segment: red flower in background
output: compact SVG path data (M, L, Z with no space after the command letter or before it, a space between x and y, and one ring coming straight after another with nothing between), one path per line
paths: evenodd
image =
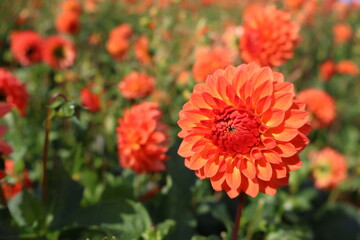
M336 73L336 65L334 61L330 60L327 61L321 64L320 69L320 76L322 81L326 82L330 80L332 76Z
M347 165L345 157L341 154L330 147L326 147L318 152L314 152L310 154L312 174L315 182L315 186L320 189L325 189L334 188L341 182L346 179L347 175Z
M160 122L161 116L162 114L157 104L150 102L144 102L140 104L132 106L132 108L125 110L124 117L119 119L119 126L116 128L118 136L118 144L119 162L122 167L131 169L137 173L146 173L166 170L165 162L168 158L165 153L168 151L168 143L167 126Z
M135 55L139 62L143 64L149 64L151 61L151 57L149 53L149 42L147 37L145 36L140 36L138 40L135 43L134 50L135 48Z
M78 33L80 29L79 16L77 13L72 12L68 11L70 12L64 12L58 16L57 20L56 21L56 30L63 33L74 34Z
M26 114L26 107L27 109L29 95L28 95L25 84L20 81L9 71L3 68L0 68L0 100L5 101L11 105L11 106L16 107L19 111L21 116L25 116Z
M352 34L352 30L350 26L348 24L338 23L333 26L334 41L339 44L346 42L351 38Z
M75 60L76 54L75 47L72 42L65 38L61 36L57 35L53 35L46 39L44 49L44 55L43 57L45 62L52 67L62 69L67 68L73 65Z
M341 74L345 74L354 76L358 74L359 74L359 70L356 64L349 60L343 60L339 62L338 63L336 66L336 71Z
M61 7L63 12L70 12L75 13L79 15L81 14L82 10L82 8L80 2L76 0L66 0L62 2Z
M216 47L212 49L206 47L198 48L195 54L195 62L192 70L194 78L197 82L204 82L208 74L212 74L215 70L219 69L223 69L232 63L231 52L229 49L221 47Z
M291 17L290 13L284 11L278 10L273 6L263 7L256 5L250 5L246 10L244 14L244 35L240 38L239 47L240 45L242 59L247 63L254 61L262 66L279 66L294 55L293 50L299 39L299 32L300 26L296 23L291 21L290 17Z
M17 61L22 65L26 66L33 63L37 63L42 61L42 57L43 41L40 35L33 31L25 30L27 31L15 31L11 33L10 39L11 43L10 44L10 48Z
M0 155L3 157L8 155L13 151L10 145L4 141L0 139ZM0 118L1 118L11 110L11 107L8 103L4 102L0 102ZM6 127L4 126L0 126L0 138L1 138L5 135L6 131ZM0 171L0 180L4 177L5 173ZM0 70L1 72L1 68Z
M92 92L90 87L84 87L80 92L80 93L82 104L83 105L91 112L96 112L100 110L101 109L100 102L100 95Z
M110 31L108 40L106 44L106 48L108 52L112 55L114 59L119 61L123 59L129 48L130 43L129 43L131 35L132 35L132 29L130 25L126 24L122 24Z
M332 123L336 116L336 107L334 99L324 91L319 89L312 88L301 91L298 95L298 99L306 103L306 108L311 114L311 120L313 128L319 128L326 127Z
M150 95L153 91L155 86L155 82L154 78L144 73L141 73L133 71L131 73L126 76L125 77L118 85L120 93L125 97L125 98L130 99L142 98Z
M14 164L13 160L9 159L5 159L5 171L6 175L11 177L14 179L14 183L10 183L6 182L1 183L2 190L6 199L8 200L13 197L21 191L23 187L30 188L32 188L32 185L29 179L27 170L23 170L22 175L15 173Z
M293 84L284 81L281 73L273 72L269 67L262 68L254 63L250 64L243 64L237 67L230 66L223 70L218 70L212 75L208 76L205 83L201 83L196 85L189 101L183 106L178 123L182 130L178 135L183 139L178 151L179 155L185 158L185 165L190 169L195 171L197 176L202 179L209 178L213 188L217 191L225 190L229 197L234 198L243 192L253 197L257 195L259 191L274 196L277 188L288 184L289 172L300 168L302 164L297 154L310 142L306 136L311 129L304 103L296 99Z

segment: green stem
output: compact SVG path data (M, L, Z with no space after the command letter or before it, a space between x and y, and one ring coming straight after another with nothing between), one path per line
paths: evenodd
M327 201L329 203L335 203L336 200L339 194L339 192L338 188L333 188L331 191Z
M49 106L47 111L45 127L45 136L43 154L42 160L43 166L42 192L42 202L44 205L47 201L48 179L47 162L48 163L49 140L49 136L51 127L51 121L52 117L51 114L53 110ZM50 106L58 97L62 97L67 102L67 98L62 94L56 94L50 98L49 105Z

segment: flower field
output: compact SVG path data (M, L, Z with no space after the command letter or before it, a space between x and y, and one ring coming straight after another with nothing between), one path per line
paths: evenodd
M292 240L360 240L360 3L356 1L315 0L53 0L1 0L0 8L0 240L28 239L41 240Z

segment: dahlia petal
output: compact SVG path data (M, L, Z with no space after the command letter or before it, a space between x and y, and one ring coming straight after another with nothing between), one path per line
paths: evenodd
M294 86L293 84L288 82L284 82L282 81L283 82L278 82L274 84L274 91L277 92L284 92L293 93L294 91ZM281 76L283 76L282 73Z
M254 165L251 161L244 158L241 162L240 167L241 171L247 178L254 179L256 175L256 170Z
M298 153L297 152L297 151L293 144L292 144L288 142L277 142L277 148L276 146L273 150L277 152L281 157L290 157Z
M312 128L310 123L308 121L305 125L298 129L299 131L300 132L307 136L311 131Z
M276 182L277 186L277 187L281 187L286 186L289 184L289 172L287 172L287 176L283 178L279 179L278 178Z
M186 162L187 165L185 166L192 170L197 170L203 167L208 161L208 160L202 157L201 153L194 153L190 158L188 162Z
M287 168L286 168L285 164L281 163L279 164L272 164L272 166L276 179L278 179L286 177L288 174Z
M262 98L257 104L256 109L256 114L260 115L267 111L270 107L272 102L270 95L269 97Z
M194 135L190 136L187 136L182 142L179 147L178 152L179 155L185 158L185 157L189 157L193 154L192 150L191 150L195 142L196 142L201 139L202 139L202 136L198 135Z
M190 100L194 107L199 108L211 108L205 101L205 100L202 95L203 94L197 93L192 93L190 96Z
M202 120L208 120L208 117L203 114L202 113L201 111L193 109L194 110L191 110L183 111L182 115L186 118L192 122L197 123L201 121Z
M291 128L279 126L280 127L276 128L270 129L267 133L272 135L276 140L281 141L287 142L290 141L296 137L299 133L298 129Z
M202 96L204 100L210 107L215 108L226 108L224 107L228 106L225 102L219 99L214 97L208 93L207 92L203 92L205 93L202 93Z
M206 144L208 141L209 140L202 139L194 143L193 148L192 146L191 151L196 152L198 152L203 151L206 146Z
M214 176L215 176L219 169L220 163L218 158L214 158L216 159L208 160L204 166L205 177L210 178Z
M275 183L273 182L276 181L272 179L271 181L263 181L259 180L260 192L262 192L269 195L273 196L276 195L277 189L276 189L277 187Z
M251 81L246 81L245 83L240 90L240 95L244 101L248 101L246 100L249 99L253 92L253 85Z
M226 178L226 181L229 187L234 190L238 189L241 183L241 174L239 169L232 165L232 166L229 167L225 174Z
M242 190L244 190L244 192L250 196L255 197L258 195L259 191L259 187L258 180L256 179L253 180L245 177L246 181L245 180L243 185L242 183Z
M228 79L228 80L231 85L234 81L234 78L237 73L237 68L231 65L229 65L229 66L225 68L224 73L225 78Z
M274 72L272 73L273 75L273 81L277 83L281 83L284 82L284 75L278 72Z
M276 141L272 138L270 137L266 137L262 135L261 138L262 144L268 149L272 149L276 147L277 145Z
M285 111L289 109L293 103L293 94L288 92L278 92L274 93L274 95L275 100L274 103L275 104L271 107L275 108L280 109Z
M255 160L258 160L262 158L263 156L263 155L259 148L252 148L250 152L250 157Z
M285 121L285 126L296 128L300 128L301 127L307 122L309 117L307 112L301 110L291 109L291 110L287 112L287 118Z
M282 162L281 158L275 151L269 150L263 150L262 153L266 161L271 162L269 163L277 164Z
M262 122L267 126L271 128L279 126L283 121L285 116L285 112L283 110L275 109L271 109L264 113L264 114L262 117Z
M308 145L310 141L304 134L300 133L295 137L295 138L291 140L292 145L293 144L297 151L301 151L304 147Z
M234 76L234 79L233 86L236 92L237 96L241 96L240 91L245 83L247 82L249 78L247 72L243 71L244 70L239 70L237 74L237 75Z
M261 85L256 88L252 96L252 101L254 106L257 106L257 104L259 101L261 99L268 96L272 96L271 95L273 92L273 82L271 81L266 81L261 84Z
M224 76L219 76L216 82L216 88L219 94L221 99L225 102L229 103L229 98L227 94L227 90L229 83L225 78Z
M223 190L222 189L223 182L225 181L225 172L218 172L218 173L211 177L210 180L212 186L214 190L219 191Z
M292 157L284 158L283 157L283 162L285 163L289 170L289 171L293 171L299 169L302 165L302 163L298 155L293 155Z
M272 175L272 168L269 162L268 163L265 159L261 159L257 161L256 160L257 177L262 180L267 181L269 181L271 179Z

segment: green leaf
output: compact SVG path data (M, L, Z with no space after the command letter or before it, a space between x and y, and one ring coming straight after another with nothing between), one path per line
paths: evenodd
M132 239L140 237L142 233L151 228L151 220L149 215L145 208L139 203L129 200L118 200L114 201L106 201L81 209L78 213L74 221L74 226L88 226L97 226L110 232L117 236L123 240Z
M30 193L27 189L23 189L23 190L12 198L8 203L8 207L11 214L14 219L20 227L24 227L35 228L39 226L44 218L44 210L40 202L34 194Z
M58 110L57 108L56 114L57 116L65 118L69 118L74 116L76 112L76 108L77 108L75 104L71 102L66 102L62 104Z

